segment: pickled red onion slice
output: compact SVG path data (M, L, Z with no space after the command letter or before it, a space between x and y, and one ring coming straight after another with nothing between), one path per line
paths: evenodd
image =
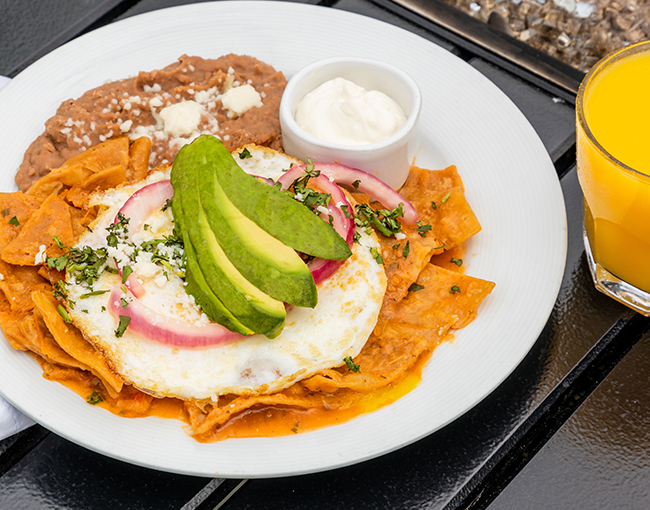
M326 177L320 175L309 180L320 191L331 195L331 199L327 206L328 211L327 215L332 217L332 226L351 248L354 237L354 223L352 207L342 189ZM316 285L330 276L345 262L316 258L308 264ZM305 166L294 166L277 180L286 188L296 179L305 174ZM329 218L325 217L325 213L319 213L324 220L329 222ZM343 207L347 207L348 215L344 214Z
M161 209L165 204L167 200L172 198L174 192L170 180L161 180L143 187L137 191L126 201L118 212L113 222L118 223L120 214L129 219L129 233L138 230L151 215L156 211ZM126 239L131 239L129 235Z
M360 191L369 195L388 209L397 208L402 202L403 218L405 223L411 225L417 224L418 214L412 204L392 188L376 177L361 170L334 163L317 163L313 163L313 168L329 179L341 184L353 186ZM305 173L306 164L293 167L278 180L288 187L296 178ZM354 185L358 182L358 186Z
M173 189L170 180L163 180L145 186L137 191L126 201L118 212L113 223L115 224L119 222L120 214L129 219L129 232L133 232L139 229L144 223L148 217L152 215L155 211L162 209L168 199L171 199L173 195ZM139 298L145 294L145 290L133 272L128 277L125 283L134 296ZM127 234L127 240L131 240L131 235ZM119 269L120 277L123 270Z
M167 317L153 310L134 297L128 290L126 294L120 286L114 286L111 291L108 307L109 312L116 318L123 316L131 318L127 329L137 335L162 344L182 348L203 348L232 342L246 337L231 331L217 323L210 323L206 325L194 325L188 322ZM123 306L122 298L125 299L126 307Z

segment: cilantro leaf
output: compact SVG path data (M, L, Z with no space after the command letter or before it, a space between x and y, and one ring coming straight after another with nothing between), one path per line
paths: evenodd
M127 316L124 316L120 315L119 318L119 323L117 328L115 331L115 336L118 338L122 337L128 326L131 320L131 318Z
M416 292L424 289L425 287L422 285L415 283L414 283L410 285L408 289L409 292Z
M345 358L344 359L348 369L353 372L360 372L360 365L355 364L351 356L349 356Z
M402 250L403 257L407 258L410 252L410 242L408 239L406 243Z

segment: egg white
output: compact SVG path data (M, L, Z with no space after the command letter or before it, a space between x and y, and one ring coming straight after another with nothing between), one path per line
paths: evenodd
M249 395L275 392L324 369L343 365L345 357L358 355L375 326L386 288L386 276L382 265L378 264L370 252L371 247L380 247L374 234L361 233L361 240L352 247L352 255L335 274L318 286L318 305L313 309L288 306L285 328L277 338L269 339L262 335L255 335L224 345L198 349L183 349L161 344L141 337L127 330L119 339L115 334L119 322L107 311L110 293L80 298L92 290L108 290L121 281L119 275L104 272L91 288L84 284L76 284L72 275L67 278L69 300L76 302L69 312L74 323L106 358L112 368L127 382L148 393L190 400L216 399L220 395L231 393ZM183 282L173 271L163 272L163 268L144 262L131 265L147 292L141 299L144 304L162 314L200 325L209 321L184 289ZM106 229L130 195L145 185L169 177L167 172L156 172L142 183L95 195L93 203L105 209L86 234L79 239L77 246L106 247ZM296 160L281 153L264 148L248 147L252 157L236 161L249 173L265 177L276 178ZM170 234L173 228L171 210L167 209L152 216L147 222L151 226L147 232L135 233L135 239ZM121 256L111 251L111 256Z

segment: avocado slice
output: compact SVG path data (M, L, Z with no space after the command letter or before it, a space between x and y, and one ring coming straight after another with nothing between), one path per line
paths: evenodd
M234 206L263 230L286 245L300 252L316 257L331 260L344 260L351 256L351 251L348 245L333 228L303 205L275 187L271 186L248 174L241 169L220 140L210 135L202 135L191 143L213 162L217 180Z
M175 194L172 200L172 211L177 232L183 239L186 258L186 292L194 297L196 302L211 320L219 323L231 330L246 335L253 334L254 331L242 325L214 294L207 284L196 258L196 254L184 224L184 216L179 194ZM181 187L177 179L172 178L172 182L176 181L176 186Z
M175 218L183 233L183 237L189 242L190 249L185 251L188 261L188 268L194 268L187 275L189 291L199 289L199 305L205 298L218 310L226 303L227 310L236 321L222 322L223 315L214 318L210 316L210 307L203 306L204 311L212 319L245 334L251 331L263 334L270 338L277 336L283 328L286 317L286 311L283 302L273 299L246 280L230 261L219 244L214 233L211 229L200 199L200 183L191 152L181 150L175 161L172 172L172 184L175 190L172 208ZM199 155L199 162L205 164L207 159Z
M208 286L200 267L197 262L195 251L188 236L184 243L187 258L186 275L186 290L188 294L192 295L197 303L210 319L221 324L230 330L246 335L254 334L256 332L240 323L222 303L211 290Z
M308 267L295 250L277 240L259 227L236 208L224 193L211 166L201 166L199 170L199 182L203 183L200 190L201 203L208 219L209 224L219 243L229 259L245 278L265 293L278 300L298 306L313 308L317 302L317 289L310 271Z

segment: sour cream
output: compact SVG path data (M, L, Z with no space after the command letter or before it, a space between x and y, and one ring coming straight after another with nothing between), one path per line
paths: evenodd
M374 143L386 139L398 131L406 123L406 116L403 110L392 98L377 90L367 90L348 80L338 77L324 83L306 95L298 104L295 115L296 123L308 133L327 142L351 145L358 145Z

